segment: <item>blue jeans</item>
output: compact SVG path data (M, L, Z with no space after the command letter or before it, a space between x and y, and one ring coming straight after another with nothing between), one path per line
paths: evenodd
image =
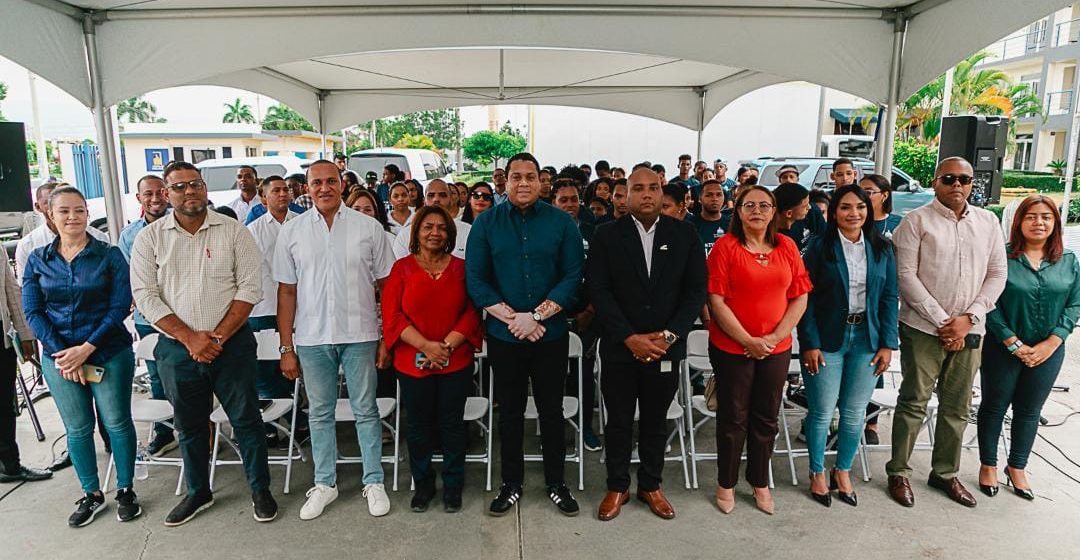
M151 398L155 400L166 400L165 392L158 371L156 359L146 361L150 386ZM141 339L158 332L158 331L148 324L135 323L135 329ZM155 423L153 427L155 434L166 434L172 432L171 428L162 423Z
M847 325L842 346L835 352L823 352L825 365L820 367L818 374L804 376L809 412L805 423L811 473L824 473L824 458L830 423L835 409L839 406L840 415L837 446L836 468L845 471L850 470L861 439L866 409L878 379L870 363L877 350L870 347L868 329L864 323L859 325Z
M1037 433L1042 408L1047 399L1060 372L1065 356L1064 343L1041 364L1033 368L1028 368L1017 358L1011 355L1000 342L988 338L984 343L981 376L982 401L979 407L977 428L981 465L997 466L998 441L1000 437L1005 414L1011 403L1013 414L1011 425L1011 445L1008 458L1008 466L1021 471L1026 467Z
M380 418L376 401L377 375L375 365L377 342L308 346L297 346L297 351L309 400L309 423L316 484L331 486L336 484L337 445L335 411L338 394L338 380L339 370L344 373L351 408L355 418L356 430L363 463L363 484L382 484L384 479L381 461L382 447Z
M280 370L280 360L258 360L258 373L256 379L256 388L259 398L266 399L289 398L292 394L293 384L283 376ZM262 316L248 318L248 325L254 333L265 330L277 330L276 316Z
M130 348L126 348L103 364L91 364L105 368L101 383L88 383L84 385L64 379L60 374L53 359L46 354L42 356L42 371L65 427L68 450L83 491L92 494L100 490L95 445L93 439L95 424L95 405L110 439L117 472L117 488L132 488L136 450L136 436L131 413L132 384L134 373L134 354Z

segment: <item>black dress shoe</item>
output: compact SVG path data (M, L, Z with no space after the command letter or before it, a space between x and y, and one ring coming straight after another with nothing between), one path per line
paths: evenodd
M51 478L53 474L50 470L46 470L29 468L19 464L15 469L5 472L0 472L0 483L4 483L30 481L38 481Z
M1031 489L1019 489L1013 482L1007 468L1004 471L1007 480L1007 484L1013 488L1014 494L1027 500L1032 501L1035 499L1035 495Z
M428 508L436 493L435 482L434 478L427 481L421 481L416 485L416 489L410 503L410 507L413 512L425 512Z
M49 468L48 466L48 470L54 473L58 471L72 466L71 458L66 448Z
M462 487L444 487L443 495L444 511L448 513L455 513L461 510L462 506Z
M830 490L835 490L839 499L843 502L854 507L857 507L858 503L856 492L847 493L840 491L836 478L836 470L834 467L830 474Z
M514 505L520 500L522 493L522 486L510 483L503 483L498 494L491 503L489 509L489 514L498 517L502 516L509 512Z

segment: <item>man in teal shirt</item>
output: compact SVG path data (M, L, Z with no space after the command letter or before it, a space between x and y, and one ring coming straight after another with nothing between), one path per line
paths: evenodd
M466 275L468 292L475 304L487 311L486 327L489 358L495 373L496 400L500 408L499 427L502 487L490 507L491 515L503 516L520 500L524 476L523 438L525 409L530 381L539 417L548 496L564 515L576 515L580 508L564 482L565 445L562 400L568 360L568 324L565 310L573 307L581 283L584 261L583 241L576 224L564 211L540 202L539 162L529 153L519 153L507 161L506 204L499 204L477 217L469 236Z

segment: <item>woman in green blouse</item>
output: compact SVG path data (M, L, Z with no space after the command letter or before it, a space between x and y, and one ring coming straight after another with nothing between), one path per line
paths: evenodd
M1063 249L1061 216L1053 199L1033 194L1022 202L1016 212L1010 235L1007 285L994 310L987 316L987 342L983 345L982 384L983 399L978 411L978 436L981 466L979 476L980 490L988 496L996 495L998 488L996 469L998 443L1006 410L1012 405L1011 444L1005 475L1015 494L1030 500L1035 499L1024 470L1036 436L1041 410L1060 371L1065 355L1064 341L1075 327L1080 313L1080 264L1075 254Z

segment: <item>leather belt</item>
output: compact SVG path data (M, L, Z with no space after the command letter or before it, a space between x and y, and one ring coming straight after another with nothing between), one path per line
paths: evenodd
M846 324L851 325L857 325L862 324L865 320L865 313L848 314L845 320Z

